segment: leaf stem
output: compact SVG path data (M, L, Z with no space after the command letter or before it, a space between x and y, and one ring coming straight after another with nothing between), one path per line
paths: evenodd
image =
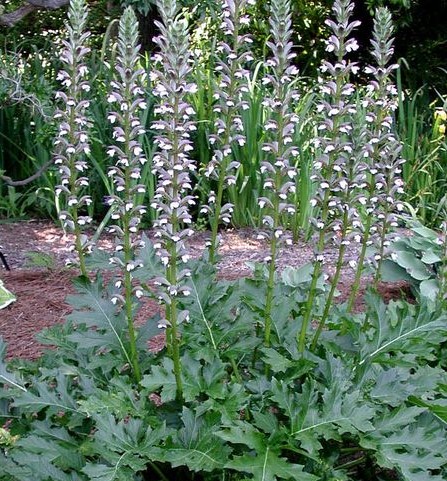
M362 456L356 459L345 463L341 465L337 466L337 470L344 470L349 469L353 467L357 466L365 462L366 458L367 460L366 456Z
M158 466L153 462L149 462L149 464L151 467L157 474L161 479L163 481L169 481L169 478L167 478Z

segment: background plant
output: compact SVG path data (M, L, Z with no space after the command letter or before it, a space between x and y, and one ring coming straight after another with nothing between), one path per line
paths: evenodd
M416 294L434 300L439 296L443 296L445 271L445 235L444 226L440 226L444 229L439 233L422 225L416 221L409 221L408 225L412 235L400 237L393 241L388 248L391 254L384 262L382 266L382 276L384 280L389 281L403 280L409 282Z
M403 166L403 178L407 186L407 193L406 198L408 209L425 224L431 226L439 225L445 217L446 207L444 166L446 161L446 150L444 125L445 111L445 103L442 96L432 103L423 90L419 90L412 96L408 97L408 92L403 91L398 74L398 84L400 88L397 130L403 144L402 155L407 161Z
M214 263L218 245L217 230L220 222L230 223L234 206L229 203L223 204L223 194L226 187L236 184L237 169L240 165L239 161L233 159L232 152L235 145L244 146L246 142L241 112L249 108L248 102L244 98L244 92L248 92L247 81L250 73L243 66L253 58L250 51L244 46L252 42L251 38L241 34L240 28L249 21L244 11L247 2L241 1L224 4L222 22L228 41L222 42L217 46L224 56L224 60L218 60L215 68L221 73L215 88L213 97L219 101L218 105L214 106L213 111L218 114L214 124L214 133L208 138L213 147L213 156L206 166L205 176L214 178L217 182L216 192L211 191L208 200L208 204L201 209L211 215L210 261Z
M90 224L92 219L85 210L91 202L91 197L84 194L83 187L88 186L89 180L86 174L88 167L85 157L90 151L88 140L88 125L87 110L90 103L85 98L84 92L89 91L90 87L87 80L88 70L83 60L90 50L85 46L89 33L84 31L87 14L86 4L81 1L79 5L72 3L69 12L67 25L68 41L63 42L64 48L60 57L66 69L59 71L57 78L65 89L56 95L63 103L64 108L56 111L55 117L59 123L58 135L55 143L57 151L55 162L58 166L61 179L61 183L56 189L56 195L63 195L66 199L67 209L60 212L59 217L65 228L74 233L74 248L78 256L80 270L82 275L87 277L87 272L85 264L85 254L90 246L86 237L83 233L84 228Z

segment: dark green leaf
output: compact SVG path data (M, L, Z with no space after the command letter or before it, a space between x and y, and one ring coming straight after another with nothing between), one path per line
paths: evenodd
M426 302L422 302L421 306L417 307L406 304L391 302L387 307L375 294L367 297L369 317L372 328L370 336L360 335L358 341L360 348L360 358L359 365L376 360L385 353L394 352L402 352L407 349L415 354L418 350L422 353L429 353L428 341L434 344L438 343L447 338L447 313L435 308Z
M222 469L231 451L216 435L216 432L220 426L219 417L216 413L210 414L202 414L196 413L184 406L182 416L183 427L178 430L177 434L167 446L160 460L167 461L171 463L173 467L185 465L190 469L194 471L203 471L208 472L217 469Z

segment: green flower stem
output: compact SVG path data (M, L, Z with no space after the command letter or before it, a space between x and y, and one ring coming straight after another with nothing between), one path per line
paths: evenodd
M82 244L82 233L81 229L78 224L78 213L75 207L70 213L72 217L74 224L75 248L78 254L79 262L79 267L81 274L84 278L88 279L88 272L86 266L84 251Z
M82 231L78 221L78 209L76 205L68 209L74 223L73 231L75 239L75 249L78 255L80 272L82 276L88 279L88 272L86 266L84 249L82 243ZM74 156L70 154L70 163L69 167L70 171L70 191L77 194L78 187L76 185L77 176ZM75 109L71 107L69 122L71 129L70 141L72 145L76 145L76 140L74 137L72 130L75 125ZM71 92L72 96L76 95L76 92ZM76 85L75 84L72 78L72 85Z
M126 268L133 260L134 256L130 229L131 213L126 211L122 218L123 242L124 266L124 297L125 303L124 307L126 316L129 340L130 354L130 359L135 380L138 384L141 380L141 371L138 358L138 353L136 343L136 334L134 325L133 310L133 301L132 272ZM132 136L131 116L128 108L124 113L123 120L123 127L125 139L124 146L125 146L124 153L129 160L132 156L132 152L130 148ZM128 195L132 189L132 180L131 175L132 165L127 165L124 170L124 192ZM124 99L132 99L132 94L128 83L124 91Z
M275 276L275 270L277 251L277 239L274 234L271 239L270 252L270 256L271 258L268 271L269 273L267 287L266 301L264 317L264 343L266 347L270 347L270 338L271 334L272 318L271 314L273 305L274 284ZM278 220L277 207L275 213L274 224L274 228L277 227L277 218Z
M134 326L133 313L132 277L130 272L125 269L124 282L124 287L125 309L127 322L130 350L130 357L135 380L138 384L141 380L141 372L139 364L138 355L136 344L136 335ZM129 229L129 222L128 215L127 213L123 221L123 229L124 233L123 244L124 256L126 265L131 262L133 257Z
M313 311L313 304L315 299L317 283L322 271L322 261L316 260L314 266L309 293L305 306L301 329L297 335L298 349L300 353L304 353L305 347L306 335ZM325 191L322 209L321 220L324 225L319 232L317 247L317 251L320 255L324 251L325 239L325 226L329 216L329 206L330 190L328 187ZM343 78L339 76L336 79L336 94L333 102L338 105L341 99L341 90L343 83ZM330 156L327 167L327 171L329 175L333 167L334 160L334 156ZM339 51L337 62L341 63L343 59L343 53L344 49L342 46ZM334 126L333 131L337 132L337 125L340 123L337 117L334 121ZM345 39L340 37L340 43L343 45Z
M326 301L324 310L317 329L311 344L311 348L312 352L316 347L317 343L322 331L328 317L334 296L339 280L341 274L341 270L343 265L344 256L346 249L346 244L341 244L339 248L337 261L336 268L329 293ZM346 234L348 226L348 214L346 209L343 216L342 231L342 241L346 238Z
M349 297L347 306L348 312L352 312L354 305L355 300L357 296L360 286L361 277L364 269L364 263L366 256L367 244L370 238L370 230L373 218L373 215L368 215L366 223L364 227L364 235L363 239L357 267L351 293Z
M331 283L331 287L326 301L322 317L320 320L319 324L311 345L311 350L315 349L320 335L328 317L335 293L336 289L338 285L343 265L344 257L346 249L346 244L343 242L346 241L349 227L350 219L349 220L348 210L345 208L343 213L340 243L336 265L336 269ZM351 201L350 196L350 189L348 189L344 194L343 199L345 206L349 206ZM352 162L348 171L348 179L353 179L355 167Z
M297 335L298 349L300 353L303 353L305 349L306 336L312 313L313 313L313 303L315 299L317 283L322 271L322 261L317 260L314 264L314 268L312 276L311 283L309 290L309 294L306 303L300 332ZM324 230L322 229L319 234L318 249L317 247L318 252L322 252L324 247ZM328 213L328 207L323 212L322 218L324 223L326 221ZM323 206L327 206L326 198ZM325 198L329 195L327 191L325 194Z
M390 211L387 204L385 209L383 213L384 214L384 218L381 231L380 240L380 248L378 253L380 257L378 260L375 274L373 282L373 288L376 290L381 279L381 270L383 259L385 248L385 243L387 231L386 225Z
M322 261L316 260L314 264L314 268L309 291L309 295L306 302L301 329L297 336L298 348L299 352L303 353L305 349L306 336L308 328L313 311L312 309L316 294L316 289L318 280L322 272ZM330 190L326 188L323 203L323 208L321 218L324 225L326 224L329 216L329 208L328 204L329 202ZM317 252L321 254L324 250L325 232L324 226L319 233L317 247ZM332 167L333 161L331 156L328 166L329 171ZM340 81L338 78L337 80L338 84Z
M79 268L83 277L88 278L88 274L86 268L84 255L84 251L82 247L81 230L78 221L78 212L77 205L68 209L73 221L74 225L73 231L75 239L75 247L79 260ZM78 188L76 187L77 171L74 160L74 156L70 155L69 170L70 168L70 192L76 193ZM73 65L71 73L71 79L70 94L73 98L77 98L76 83L77 65ZM75 109L71 107L70 111L69 124L71 128L70 133L70 143L74 146L76 143L76 139L73 134L73 127L76 125L75 120Z
M174 373L176 381L177 393L177 399L180 400L183 398L183 385L181 372L180 353L178 334L178 323L177 300L176 295L169 293L170 303L167 312L167 318L169 322L167 329L167 342L169 339L169 345L170 353L174 366ZM167 271L167 280L170 285L177 285L177 250L175 242L171 240L168 245L169 261L169 265ZM173 163L176 164L178 160L179 146L179 139L176 132L173 139L173 155L175 158ZM171 216L172 230L172 235L175 235L179 230L179 220L175 212ZM181 116L179 112L180 99L178 93L175 98L174 109L174 118L178 120ZM178 175L176 170L172 181L173 189L173 198L176 198L178 194Z
M264 332L264 343L266 347L270 346L271 327L272 323L271 314L273 305L273 301L275 274L276 262L278 246L278 240L276 236L276 231L280 226L280 211L279 213L280 199L277 192L273 199L273 226L272 230L273 234L270 243L270 255L269 274L267 286L266 304L264 317L265 321ZM283 137L284 119L282 115L279 115L277 132L279 133L278 140L278 152L277 157L282 156L284 145ZM275 189L279 190L282 180L281 171L278 169L275 176ZM284 98L284 89L281 83L277 98ZM282 57L281 59L280 70L284 71L285 67L282 63Z
M183 400L183 385L181 372L180 353L178 334L177 315L177 300L174 295L170 295L170 303L168 311L168 319L170 324L167 329L169 333L172 360L174 365L174 373L176 381L177 393L177 400ZM167 274L168 274L167 279L170 284L176 284L177 280L177 268L175 260L176 258L176 246L174 242L170 242L169 251L171 262ZM176 226L178 222L173 215L173 226Z
M209 263L214 264L215 263L217 251L217 236L221 211L224 186L226 174L226 168L228 164L227 156L222 162L220 166L219 176L217 189L215 210L214 215L212 219L211 234L211 243L209 253ZM228 125L226 131L230 131ZM228 134L226 134L228 139Z

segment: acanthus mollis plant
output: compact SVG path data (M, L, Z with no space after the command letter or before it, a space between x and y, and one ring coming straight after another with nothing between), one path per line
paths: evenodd
M166 270L166 276L156 280L160 287L160 299L165 303L166 317L159 325L166 328L166 339L168 352L173 361L178 398L182 397L183 392L179 348L179 324L188 319L188 311L179 309L178 296L188 296L190 292L186 282L190 272L181 266L189 260L184 243L185 239L194 232L188 227L191 223L189 207L195 203L194 198L189 193L192 188L190 174L195 171L195 163L188 155L193 149L190 135L197 127L191 118L195 112L185 99L191 93L195 92L196 86L188 81L191 69L188 28L186 20L178 16L178 6L175 0L161 0L158 5L163 21L156 24L161 34L153 40L159 48L154 57L154 70L150 73L155 84L154 94L158 101L154 111L159 117L151 127L157 131L155 139L157 151L153 158L154 169L158 176L158 183L152 205L160 214L155 224L156 236L160 240L154 245Z
M312 221L317 230L314 267L308 298L305 304L302 326L297 339L300 352L304 352L307 330L312 316L318 279L323 272L325 246L328 239L338 244L338 254L336 267L320 321L312 343L314 348L323 328L330 310L342 268L346 247L351 241L352 234L350 227L358 228L360 224L356 204L356 194L362 185L364 174L358 170L357 143L353 141L354 133L353 118L357 112L357 105L353 101L355 89L350 77L359 71L358 63L347 60L347 54L358 49L358 42L349 36L361 22L349 20L355 5L349 0L337 0L334 4L333 9L335 20L327 19L326 24L333 31L327 42L326 51L336 56L334 63L324 60L321 67L321 72L330 78L326 81L322 81L321 90L322 98L317 108L322 118L318 128L320 134L315 143L322 153L313 164L313 179L317 185L315 196L311 203L316 209L317 214Z
M113 126L113 137L116 143L108 148L108 155L116 160L115 165L108 168L108 175L113 178L115 193L108 198L108 203L114 207L112 218L117 223L109 228L116 236L115 248L116 254L109 260L121 268L121 274L116 280L117 293L111 301L125 310L128 328L130 360L136 382L142 379L138 359L134 324L134 309L133 304L134 296L139 299L143 294L143 290L139 285L133 286L133 273L141 263L135 256L135 252L142 245L138 233L142 215L147 211L144 205L138 205L138 200L145 191L145 186L141 184L141 168L147 161L143 154L143 149L138 139L145 131L140 122L139 113L147 107L143 95L142 83L146 72L139 67L138 22L131 7L126 7L119 24L118 44L114 79L111 83L112 90L108 96L108 101L117 109L109 113L108 118Z
M273 0L271 5L270 22L272 38L267 44L272 53L272 57L266 61L268 70L263 80L264 84L270 86L270 94L263 102L269 112L264 128L268 134L268 140L261 149L267 153L266 160L261 163L261 173L265 175L264 187L271 195L259 198L259 206L267 211L262 220L267 232L260 233L259 237L264 238L268 237L270 242L270 254L267 260L269 264L267 291L264 318L264 342L266 346L270 346L270 341L272 322L271 316L275 279L275 271L278 248L281 242L292 243L284 225L286 217L295 212L295 208L289 201L289 194L294 192L295 186L293 180L296 176L295 161L299 151L292 143L296 122L298 118L291 107L298 98L298 94L292 85L293 78L299 72L291 61L295 56L291 40L292 32L290 0Z
M371 53L376 63L366 67L365 73L374 78L368 83L367 94L363 99L365 114L364 130L361 134L362 142L362 168L365 172L365 188L361 198L364 209L362 232L358 237L361 247L354 283L347 307L352 308L359 289L361 276L365 266L368 247L375 243L378 251L368 261L373 264L375 271L374 286L380 279L381 264L389 241L387 235L397 224L396 213L403 210L403 204L399 200L399 195L403 194L403 182L400 174L403 161L400 155L401 145L394 133L393 111L397 108L397 90L392 81L392 73L398 66L390 62L394 52L393 45L393 27L391 15L387 8L379 8L375 13Z
M92 220L85 210L91 204L91 197L83 193L90 183L85 173L89 168L85 157L90 151L88 140L88 125L87 111L89 102L84 95L91 90L87 79L88 70L84 60L90 49L85 45L90 34L85 29L88 12L85 0L73 0L70 4L66 27L69 39L61 41L64 47L61 53L60 58L65 68L59 71L57 77L65 89L56 93L56 98L60 99L64 107L56 111L54 117L59 124L59 130L55 143L57 152L55 156L55 164L59 166L59 171L61 178L61 184L56 187L56 195L64 195L66 199L66 210L61 211L59 216L65 228L74 233L74 249L78 255L81 274L86 277L85 254L91 248L91 244L83 233L84 228L90 224Z
M209 258L210 262L214 264L218 245L218 228L221 221L227 224L231 221L233 205L229 203L222 205L224 191L226 186L235 184L237 170L240 164L237 160L233 160L232 147L235 143L242 147L246 141L243 124L240 112L249 108L249 104L244 98L244 93L248 92L247 81L250 74L244 65L253 60L251 53L247 47L251 42L251 38L241 32L243 26L249 24L249 18L245 12L246 6L253 0L223 0L222 5L222 21L221 26L225 35L225 40L221 41L217 48L217 52L223 56L217 60L215 69L219 74L213 97L217 102L213 110L217 113L217 119L214 124L214 132L208 139L214 150L213 156L205 171L206 176L216 181L217 185L216 191L211 191L208 200L208 205L201 208L201 213L208 213L211 218L211 234Z
M378 10L375 28L375 38L373 56L378 60L378 66L375 70L371 68L371 73L376 76L379 84L382 76L388 81L385 88L385 92L380 96L376 93L374 100L378 112L376 116L383 118L382 122L383 134L381 138L373 138L373 143L377 144L377 160L374 164L375 180L376 194L378 199L374 217L377 217L378 221L373 231L377 252L373 259L375 270L374 284L376 287L381 278L381 266L390 242L388 236L398 225L398 215L405 209L400 197L404 192L402 173L402 166L405 161L402 157L402 143L396 136L393 112L397 109L397 90L390 78L393 71L398 68L397 64L386 65L378 58L389 59L393 52L391 36L393 31L391 14L385 7ZM377 86L373 81L371 86Z

